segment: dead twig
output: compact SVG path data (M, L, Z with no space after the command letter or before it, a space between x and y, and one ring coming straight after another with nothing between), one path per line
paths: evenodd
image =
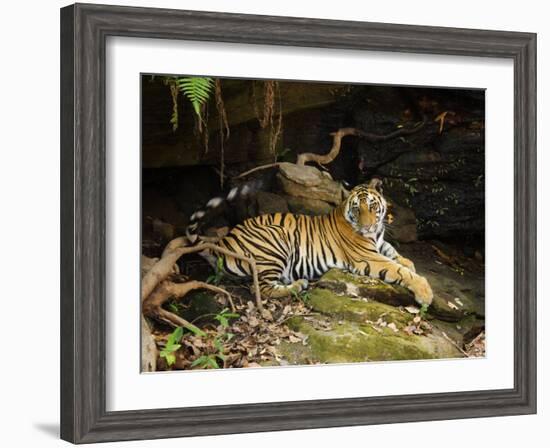
M258 166L247 171L242 173L235 177L235 179L237 179L245 177L252 173L257 171L266 169L280 166L281 164L280 162L277 162L268 164Z
M464 356L469 357L470 357L468 353L465 351L453 340L443 331L441 332L443 336L446 340L447 340L459 350Z

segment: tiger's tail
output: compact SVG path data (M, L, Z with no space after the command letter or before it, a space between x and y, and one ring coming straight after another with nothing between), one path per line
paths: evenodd
M200 236L199 231L202 221L213 211L224 203L229 203L233 202L237 199L243 198L258 191L261 187L262 182L259 180L254 180L232 188L227 194L226 196L221 196L215 197L209 200L203 209L195 211L191 216L185 232L190 242L194 244L198 242Z

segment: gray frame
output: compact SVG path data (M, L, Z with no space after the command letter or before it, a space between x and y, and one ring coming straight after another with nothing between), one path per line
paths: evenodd
M525 414L536 413L536 34L526 33L460 29L187 11L78 4L61 9L61 438L77 443L250 432ZM105 44L107 36L122 36L261 44L510 58L514 60L515 138L515 203L514 372L514 389L364 398L322 400L112 412L106 412L105 365L105 137Z

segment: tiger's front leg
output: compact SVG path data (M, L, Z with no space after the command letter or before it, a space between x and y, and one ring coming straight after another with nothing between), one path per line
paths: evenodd
M409 259L400 255L397 251L391 244L386 241L385 240L380 249L380 254L392 260L414 272L416 272L415 266L413 262Z
M364 274L374 278L378 278L387 283L400 285L405 287L413 293L417 302L422 305L431 305L433 298L433 293L431 287L425 277L419 275L410 269L386 257L380 255L364 262L361 270Z
M285 284L282 282L283 272L283 266L278 266L273 262L268 264L260 263L259 266L259 274L258 272L260 290L263 297L275 299L282 298L297 294L308 288L308 279L301 279L294 281L289 284Z

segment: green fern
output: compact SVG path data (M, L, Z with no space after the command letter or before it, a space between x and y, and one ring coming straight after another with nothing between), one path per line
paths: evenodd
M208 77L184 77L177 79L177 84L179 89L191 102L198 117L201 117L201 106L207 102L214 85L212 78Z

